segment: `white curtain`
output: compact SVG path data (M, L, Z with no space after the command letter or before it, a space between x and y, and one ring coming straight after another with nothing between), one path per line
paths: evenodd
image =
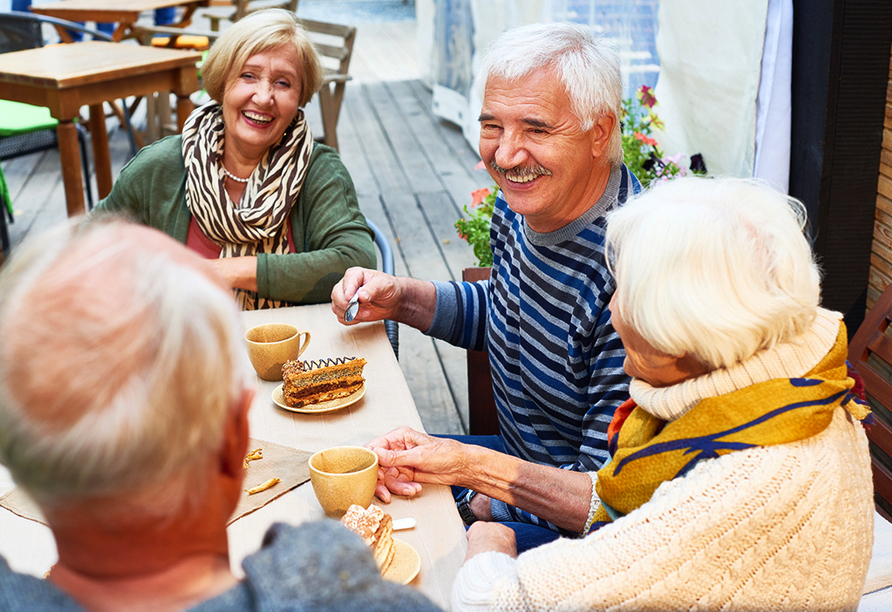
M664 150L687 153L702 152L710 175L759 176L786 193L788 184L790 140L790 85L792 34L792 0L755 0L745 3L728 0L661 0L657 48L661 61L661 69L655 92L659 103L659 114L666 124L666 132L656 137Z

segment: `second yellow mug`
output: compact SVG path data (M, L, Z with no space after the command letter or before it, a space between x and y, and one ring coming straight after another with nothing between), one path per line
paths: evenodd
M310 341L311 335L309 331L300 330L294 325L282 323L271 323L257 326L248 330L245 334L249 358L258 376L266 381L273 381L282 380L282 366L286 361L297 359L306 349Z

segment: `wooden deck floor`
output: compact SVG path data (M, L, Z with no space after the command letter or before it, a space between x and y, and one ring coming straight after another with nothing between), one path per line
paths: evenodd
M461 207L470 200L470 192L491 182L485 172L472 170L479 159L457 128L431 115L431 92L419 81L414 49L414 22L360 24L351 70L355 80L348 85L338 128L341 156L352 175L363 211L386 233L395 253L397 274L426 279L461 279L461 268L475 264L470 248L456 236L453 224L461 215ZM465 352L400 326L400 362L427 430L436 433L465 433L467 428L467 396ZM2 163L17 214L16 222L9 227L13 247L26 236L64 220L65 206L58 151L47 151ZM130 157L124 132L114 129L109 135L114 177ZM321 130L317 103L314 99L306 109L313 130Z

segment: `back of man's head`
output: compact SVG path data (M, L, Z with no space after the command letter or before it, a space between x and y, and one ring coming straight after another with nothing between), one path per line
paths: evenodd
M139 500L151 491L153 515L169 516L204 491L201 473L220 446L228 411L236 409L245 382L238 313L229 293L204 272L198 258L164 234L118 220L69 222L21 245L0 274L0 447L0 459L10 470L16 482L46 508L94 499Z
M611 112L617 120L607 148L607 160L614 166L621 165L623 157L620 125L623 88L619 55L615 45L605 38L595 35L589 27L577 23L558 22L531 24L505 31L489 45L481 61L475 83L482 100L487 79L494 77L516 80L545 68L552 70L563 84L572 106L572 110L584 131L590 130L601 116Z

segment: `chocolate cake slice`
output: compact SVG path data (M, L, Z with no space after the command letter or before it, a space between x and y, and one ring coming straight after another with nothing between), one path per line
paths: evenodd
M364 358L341 357L312 361L288 361L282 366L283 380L283 395L285 403L289 406L298 408L351 395L363 384L362 369L367 362Z

